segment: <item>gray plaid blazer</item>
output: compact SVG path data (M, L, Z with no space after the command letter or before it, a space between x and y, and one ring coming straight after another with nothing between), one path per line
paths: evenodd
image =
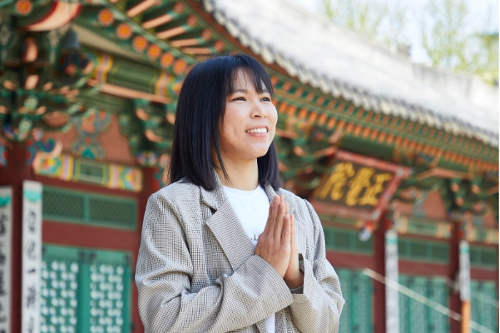
M294 214L300 254L300 267L304 274L303 294L293 294L275 269L259 256L254 255L254 246L245 233L230 205L219 179L218 187L212 192L190 183L176 182L153 194L148 201L143 224L140 250L138 255L135 280L138 288L138 303L140 315L147 333L181 332L190 333L256 332L267 333L264 319L276 312L276 333L292 332L315 333L337 332L342 308L344 303L337 274L325 256L324 236L320 220L309 203L290 192L282 189L276 193L269 184L265 188L270 201L276 194L283 194L289 204L290 212Z

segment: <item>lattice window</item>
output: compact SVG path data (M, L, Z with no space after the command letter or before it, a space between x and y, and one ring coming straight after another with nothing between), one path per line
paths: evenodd
M494 248L474 246L470 246L470 261L472 266L477 266L485 268L496 268L498 264L498 250Z
M340 229L328 227L324 227L325 242L326 248L334 250L352 252L367 254L371 254L373 251L373 242L372 238L365 242L360 240L358 236L359 232L355 230Z
M89 217L92 221L110 224L121 224L132 225L135 223L136 205L131 203L130 201L119 201L113 198L91 197L88 199L89 213Z
M41 286L41 324L40 331L52 333L73 333L77 332L78 286L79 265L76 259L75 252L70 250L65 256L47 256L42 263Z
M41 288L41 332L56 333L71 333L80 332L101 333L128 332L130 328L130 312L131 270L128 253L119 251L98 251L69 247L44 245Z
M67 191L62 191L47 187L44 186L43 193L43 212L44 216L52 216L58 218L73 220L83 220L85 217L84 196L79 193Z
M399 319L400 333L414 333L427 332L440 333L449 331L449 322L448 317L432 308L404 294L400 293L399 300ZM413 276L399 275L399 283L417 293L442 305L448 307L448 289L444 278L432 278L417 276Z
M91 306L90 319L91 326L90 327L91 332L99 332L120 333L123 325L124 299L123 298L123 278L124 270L122 266L102 263L98 263L91 266L90 303Z
M46 186L43 187L43 218L47 220L88 224L131 229L135 228L137 217L137 201L131 198L124 198L93 194L86 192L81 192Z
M498 332L498 291L495 282L491 281L471 281L471 320L495 332ZM472 329L471 332L476 333L476 330Z
M372 308L373 286L371 279L359 271L343 269L336 269L338 274L345 303L340 320L339 333L346 333L359 332L361 333L373 331L373 319Z
M398 237L398 254L401 259L412 260L430 261L437 262L447 263L449 259L449 246L447 243L437 242L428 242L420 240Z

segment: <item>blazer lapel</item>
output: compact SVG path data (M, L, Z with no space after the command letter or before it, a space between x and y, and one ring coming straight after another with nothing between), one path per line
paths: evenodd
M246 234L241 224L233 210L228 200L227 200L222 203L214 214L206 221L206 225L210 228L229 260L231 267L235 270L247 259L254 254L254 248L253 244Z
M211 217L206 220L206 224L213 233L228 259L234 271L247 259L254 254L254 247L252 242L246 235L240 222L230 204L220 181L219 177L215 175L217 182L217 187L212 191L207 191L201 186L202 202L209 206L214 213Z

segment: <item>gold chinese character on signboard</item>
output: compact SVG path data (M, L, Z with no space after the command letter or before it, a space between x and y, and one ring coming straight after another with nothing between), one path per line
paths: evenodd
M363 196L359 201L359 205L371 205L375 206L378 202L377 196L384 190L384 183L392 179L392 175L387 173L379 174L375 175L374 180L375 180L375 184L367 188Z
M372 168L364 167L359 169L355 177L349 182L350 186L349 190L346 195L345 201L348 206L352 206L357 205L359 200L359 196L362 190L370 186L370 179L373 174L375 170Z
M330 198L335 201L339 200L343 197L344 193L344 188L347 183L348 179L355 175L355 171L351 163L344 162L336 165L334 170L322 188L319 193L319 198L324 199L330 191Z
M377 206L379 197L384 190L386 183L392 179L393 175L390 173L377 173L378 170L372 167L360 166L347 162L340 162L335 166L333 171L322 186L317 189L314 196L320 199L324 199L328 197L334 201L341 201L348 206Z

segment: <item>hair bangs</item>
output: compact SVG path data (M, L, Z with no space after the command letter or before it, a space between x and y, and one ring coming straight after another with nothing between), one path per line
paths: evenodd
M261 93L268 92L273 98L274 92L271 81L269 76L263 67L254 59L249 57L235 56L236 64L231 70L230 76L226 78L226 90L228 95L234 93L235 89L235 83L239 70L243 70L243 74L247 82L252 83L254 88L259 94Z

